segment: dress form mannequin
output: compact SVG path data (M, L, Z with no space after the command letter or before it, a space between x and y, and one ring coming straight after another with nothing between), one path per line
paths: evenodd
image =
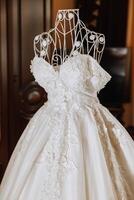
M89 31L79 19L78 10L66 10L58 12L58 20L56 17L56 23L55 28L36 37L34 41L35 55L31 62L30 68L35 80L47 93L47 100L35 114L28 124L20 138L15 148L0 186L0 200L96 200L134 200L134 144L132 139L125 129L106 107L101 104L97 96L99 92L111 80L111 75L102 68L93 57L100 58L105 43L103 35ZM55 72L53 68L57 63L59 72ZM77 56L73 56L75 51ZM92 52L92 56L87 54ZM63 63L67 58L67 62ZM69 33L72 36L68 37ZM70 24L71 20L72 26Z
M44 32L38 35L34 38L34 49L35 55L43 58L49 63L54 66L57 66L65 62L65 60L69 57L73 56L74 52L78 51L82 54L89 54L95 58L98 62L100 62L104 48L105 44L105 38L103 34L99 33L97 33L86 28L85 24L80 20L79 15L79 9L66 9L64 10L58 10L55 22L55 27L51 29L47 32Z

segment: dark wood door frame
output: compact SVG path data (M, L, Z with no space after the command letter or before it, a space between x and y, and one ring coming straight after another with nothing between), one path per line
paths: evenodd
M0 179L2 176L2 174L7 164L8 160L8 119L8 80L7 61L7 20L7 16L6 9L7 3L6 5L6 0L1 0L0 3Z
M7 0L0 0L0 66L0 175L1 177L6 167L13 150L29 119L31 117L41 104L43 94L41 88L35 84L32 74L30 72L30 62L34 55L33 44L33 40L36 35L41 33L49 29L51 25L51 0L20 0L22 1L14 0L9 1ZM38 107L35 102L34 96L35 90L38 95L40 99ZM29 96L33 98L32 100L28 100ZM32 103L31 107L28 106Z

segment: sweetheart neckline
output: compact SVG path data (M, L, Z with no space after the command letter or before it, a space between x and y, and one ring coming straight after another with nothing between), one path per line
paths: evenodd
M35 58L43 61L44 63L44 65L48 65L53 72L58 75L60 75L62 69L62 65L63 66L67 63L68 63L70 59L75 58L74 56L79 56L77 55L82 56L87 56L94 60L99 64L95 58L92 58L94 57L88 54L83 54L77 51L76 50L76 54L72 54L72 56L69 56L63 63L59 65L60 67L59 71L57 71L54 69L54 65L52 65L47 61L41 57L38 57L36 54L33 59L34 61Z

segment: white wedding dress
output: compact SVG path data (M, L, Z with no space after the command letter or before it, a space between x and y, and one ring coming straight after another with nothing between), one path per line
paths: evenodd
M76 52L73 56L68 58L64 63L60 65L60 71L56 71L53 66L42 58L35 56L31 62L31 70L37 82L48 92L48 101L37 111L28 124L18 142L11 157L0 187L0 200L134 200L134 142L125 129L120 123L109 111L109 110L100 103L97 97L97 93L110 81L111 77L97 62L94 58L88 55Z

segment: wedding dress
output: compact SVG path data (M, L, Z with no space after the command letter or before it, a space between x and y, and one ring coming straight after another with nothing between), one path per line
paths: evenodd
M0 200L134 200L134 142L125 129L115 117L99 101L97 94L111 79L111 75L104 70L93 57L87 54L82 54L76 51L71 58L70 56L64 63L60 65L60 70L56 71L52 65L40 57L36 56L31 60L31 71L39 85L46 89L48 96L48 100L35 114L28 124L18 142L11 157L0 187Z

